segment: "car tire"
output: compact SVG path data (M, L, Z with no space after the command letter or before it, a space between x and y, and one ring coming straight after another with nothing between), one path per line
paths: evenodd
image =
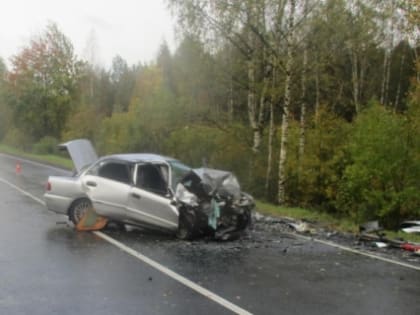
M177 238L183 240L190 240L192 239L194 235L193 231L194 221L194 215L185 211L180 213L179 219L178 228L176 235Z
M74 202L73 203L69 210L69 219L74 223L72 224L77 225L86 213L92 206L91 200L84 198L83 199L79 199Z

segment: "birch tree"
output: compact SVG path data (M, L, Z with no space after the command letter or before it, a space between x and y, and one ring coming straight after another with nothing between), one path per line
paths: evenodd
M389 91L391 66L391 57L394 45L394 24L395 4L396 0L392 0L389 2L384 2L383 15L383 28L385 32L384 37L385 37L383 69L383 73L381 89L381 96L380 100L381 104L386 105L388 102Z
M294 57L293 55L294 43L294 18L296 6L296 0L289 0L289 9L287 25L287 33L286 42L287 58L285 68L285 81L284 98L282 119L281 132L281 142L279 158L278 193L277 201L280 205L285 203L286 165L288 142L289 109L291 101L291 85L292 69Z
M299 173L301 173L301 161L303 157L305 149L305 141L306 119L306 101L307 79L308 55L308 46L306 37L307 35L305 31L302 37L303 37L303 59L301 75L301 87L300 110L300 125L299 148ZM305 17L308 13L308 0L305 0L304 4L304 8L303 13Z
M177 15L179 24L185 33L194 33L204 41L209 50L218 50L227 42L235 48L241 54L246 75L247 81L245 85L247 97L246 102L246 110L250 128L252 132L252 152L259 153L261 145L263 132L266 126L265 113L267 112L266 105L267 93L270 82L271 68L269 61L271 56L275 54L274 63L279 63L279 51L280 45L275 41L281 38L282 16L286 0L277 1L273 0L251 0L243 1L221 0L190 0L186 1L176 0L168 1Z
M413 47L414 61L414 66L416 73L415 78L417 82L420 82L420 58L417 47L418 48L420 44L420 0L400 0L400 6L403 12L402 13L405 18L406 23L403 28L404 33Z

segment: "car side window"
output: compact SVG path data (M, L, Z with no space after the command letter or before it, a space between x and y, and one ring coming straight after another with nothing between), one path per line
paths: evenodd
M98 176L124 183L129 184L131 183L131 177L130 175L131 173L129 165L122 163L113 162L109 162L99 166L97 169L97 176Z
M165 196L168 192L168 186L167 182L164 177L165 175L162 171L168 169L161 165L149 164L138 165L136 183L137 187L160 195Z

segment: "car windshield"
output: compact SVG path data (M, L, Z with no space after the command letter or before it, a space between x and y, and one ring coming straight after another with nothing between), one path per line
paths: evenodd
M172 171L171 184L172 189L175 191L177 185L181 179L191 171L191 168L185 165L178 161L173 160L175 161L169 161L170 166Z

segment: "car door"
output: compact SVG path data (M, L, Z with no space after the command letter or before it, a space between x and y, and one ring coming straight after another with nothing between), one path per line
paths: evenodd
M82 183L85 189L87 194L91 200L94 208L98 214L118 220L124 220L126 216L126 207L128 195L130 191L132 183L132 172L133 166L123 161L111 160L104 160L99 162L84 175L82 179Z
M178 226L178 211L175 205L173 205L172 198L168 188L168 166L164 164L141 163L136 165L134 180L134 185L131 187L127 204L127 217L131 220L139 221L147 225L172 230L176 230Z

